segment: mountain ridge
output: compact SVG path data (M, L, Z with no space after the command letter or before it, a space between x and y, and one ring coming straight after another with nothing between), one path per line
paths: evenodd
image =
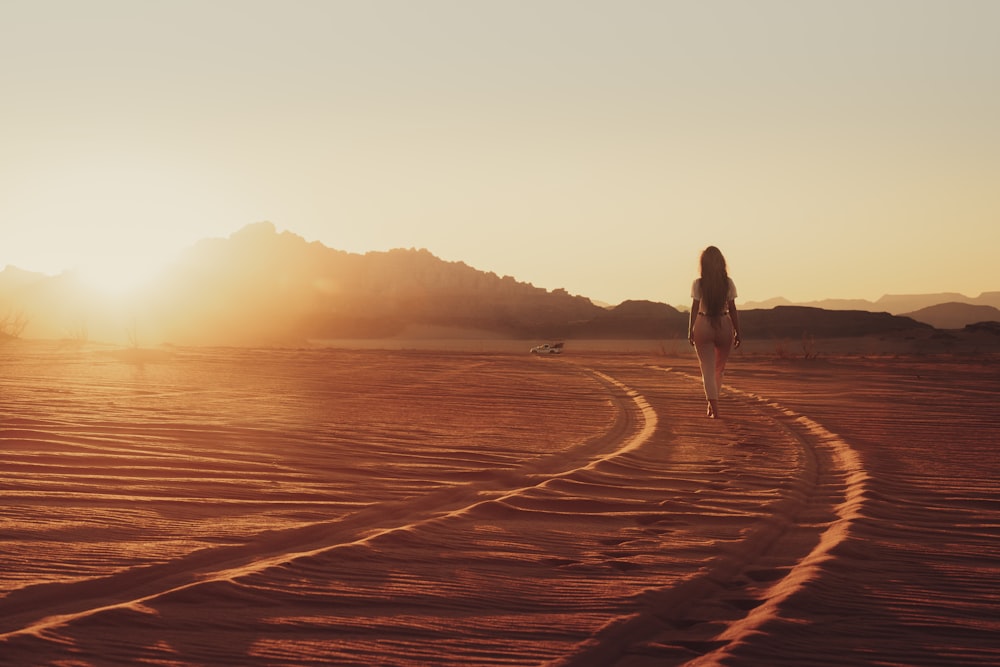
M50 277L10 268L0 272L0 310L26 313L25 337L106 340L141 340L143 344L166 342L181 345L296 345L318 340L401 337L412 331L467 332L512 338L686 338L688 315L670 305L629 299L609 309L561 289L548 290L456 262L441 260L425 249L397 249L356 254L330 248L317 241L310 242L289 231L278 231L270 221L249 224L226 238L203 239L184 251L159 279L130 299L113 303L99 298L71 273ZM930 327L911 318L856 309L823 309L784 304L768 309L740 308L746 337L854 336Z
M933 306L946 303L959 303L988 306L1000 309L1000 291L985 291L976 297L970 297L959 293L949 292L918 294L887 294L874 301L862 299L837 299L833 298L800 302L794 302L782 297L776 297L762 301L746 302L743 307L749 309L774 307L780 305L789 305L822 308L828 310L864 310L874 312L886 312L897 315L915 312Z
M924 322L939 329L959 329L972 325L985 322L1000 322L1000 309L990 305L958 302L947 302L933 305L902 315L918 321Z

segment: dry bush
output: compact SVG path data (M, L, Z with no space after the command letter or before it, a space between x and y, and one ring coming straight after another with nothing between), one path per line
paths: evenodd
M803 331L802 342L803 358L807 360L818 358L818 353L815 344L815 339L810 333Z
M16 339L20 337L29 321L22 311L13 312L9 310L6 315L0 318L0 338L11 339Z

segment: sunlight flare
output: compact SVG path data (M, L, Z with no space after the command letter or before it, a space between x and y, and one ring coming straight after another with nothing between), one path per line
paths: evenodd
M77 272L83 285L105 297L121 297L130 296L150 285L165 269L172 257L169 253L139 252L122 249L114 253L92 255L89 259L80 265Z

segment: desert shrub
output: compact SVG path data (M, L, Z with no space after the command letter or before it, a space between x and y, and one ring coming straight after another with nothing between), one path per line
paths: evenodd
M818 356L818 352L816 351L815 340L813 336L804 330L802 337L802 342L803 358L807 360L814 359Z
M13 312L9 310L6 315L0 318L0 338L9 339L15 339L20 337L29 321L22 311Z

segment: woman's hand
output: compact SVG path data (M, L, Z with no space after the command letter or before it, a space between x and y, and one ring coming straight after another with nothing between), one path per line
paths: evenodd
M742 342L742 339L740 334L738 331L734 333L734 346L735 348L739 348Z
M690 331L688 337L689 344L694 347L695 343L694 335L693 331Z

